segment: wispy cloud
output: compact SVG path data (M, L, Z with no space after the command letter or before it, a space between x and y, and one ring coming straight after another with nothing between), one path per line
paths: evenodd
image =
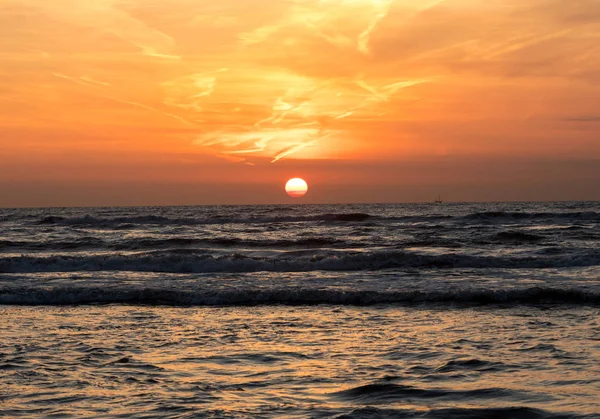
M84 86L93 88L94 93L98 96L112 101L147 110L164 115L170 118L174 119L187 125L195 126L196 124L187 119L175 114L163 111L155 107L129 100L119 98L101 89L113 86L107 82L100 81L88 76L70 76L60 73L55 72L51 74L55 77L66 80Z
M190 126L197 126L199 121L191 121L178 115L172 113L166 112L154 107L140 103L128 100L125 100L109 96L104 96L107 98L114 101L150 111L161 114Z
M490 49L487 54L482 56L483 59L491 59L535 45L548 40L559 38L573 31L569 28L567 29L563 29L550 33L545 33L540 35L534 34L504 42Z
M274 98L272 104L266 109L267 115L253 122L249 121L233 130L223 131L213 131L200 136L194 143L222 155L253 155L271 158L272 163L297 155L305 149L320 144L339 135L344 124L350 123L354 117L364 118L365 116L376 119L382 113L378 106L383 103L390 103L397 92L429 81L420 79L395 81L377 86L361 78L354 80L339 79L324 82L290 75L289 81L294 87L286 89L284 93ZM189 94L193 89L188 87L184 90ZM286 80L284 76L280 74L280 80ZM201 77L208 77L205 72ZM333 129L333 121L337 121Z
M172 54L166 54L157 52L154 48L146 46L140 45L136 45L142 50L143 54L148 56L153 57L170 60L181 60L182 58L181 56Z
M274 163L280 160L301 150L305 148L313 145L317 143L318 140L312 140L307 142L288 147L280 151L271 161L271 163Z
M290 97L291 98L278 97L272 107L272 114L268 117L259 121L255 125L258 127L267 124L277 125L283 121L288 115L301 112L305 106L310 102L310 99L302 99Z
M376 28L379 23L388 15L389 9L393 1L394 0L374 0L373 3L375 10L374 14L367 26L366 29L359 34L357 41L358 50L364 54L370 54L369 43L371 35Z
M79 79L84 82L92 85L105 86L107 87L112 86L110 83L102 81L100 81L88 76L83 76L79 78Z
M296 37L301 37L303 33L312 35L328 43L341 48L355 48L363 54L370 54L369 44L372 33L376 30L381 21L386 18L394 0L349 1L345 0L307 0L302 2L293 3L288 12L281 20L275 23L270 23L240 34L239 38L242 44L248 46L258 44L272 40L277 41L281 34L285 34L285 38ZM348 33L345 27L339 25L343 22L352 22L351 26L356 28L353 34Z
M225 72L229 69L223 68L212 71L201 73L196 73L165 82L162 85L165 91L165 96L164 103L170 106L177 107L196 112L202 112L205 100L216 90L218 74Z
M276 23L275 25L269 25L257 28L257 29L237 35L243 45L252 45L260 43L268 39L272 35L276 33L284 26Z
M137 47L145 55L160 58L172 59L179 58L179 55L173 53L176 43L172 37L150 26L142 20L134 17L122 8L117 0L99 0L95 1L61 0L44 1L34 0L21 0L25 5L39 10L53 18L72 25L89 27L112 34Z
M357 80L356 84L365 90L371 93L373 95L368 99L383 102L388 102L393 95L400 90L421 84L431 81L429 80L421 80L416 80L400 81L385 85L379 88L372 87L363 80Z
M273 163L290 156L306 148L315 144L333 134L333 132L326 133L322 127L318 126L302 127L261 129L211 132L200 136L195 142L199 146L208 147L214 150L217 156L235 156L237 162L243 162L249 157L254 155L262 157L271 156Z
M111 86L111 84L106 82L100 81L88 76L83 76L75 77L66 75L61 73L53 72L52 75L58 78L65 79L84 86L91 86L95 87L100 86Z

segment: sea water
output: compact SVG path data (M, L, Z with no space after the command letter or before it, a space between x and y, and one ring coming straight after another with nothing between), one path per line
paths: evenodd
M0 417L219 417L600 418L600 202L561 203L401 204L18 209L0 211Z

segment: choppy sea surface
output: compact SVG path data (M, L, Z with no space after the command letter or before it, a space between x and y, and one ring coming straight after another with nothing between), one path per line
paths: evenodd
M519 418L600 418L600 202L560 203L395 204L104 208L0 209L0 417L154 417Z

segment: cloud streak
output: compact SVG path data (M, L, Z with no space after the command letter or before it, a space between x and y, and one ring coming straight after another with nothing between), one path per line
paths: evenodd
M108 87L112 84L105 82L96 80L91 77L87 76L74 77L66 75L61 73L54 72L51 74L55 77L67 80L85 86L90 86L94 87L103 86Z
M120 103L161 114L178 121L187 125L195 126L196 124L178 115L160 110L154 107L133 101L119 98L98 89L102 88L113 87L110 83L97 80L88 76L82 76L76 77L54 72L51 74L55 77L75 83L79 85L94 88L94 93L103 98Z
M68 0L54 0L50 2L35 0L22 0L22 4L38 10L45 14L70 25L87 27L115 35L130 44L138 48L143 55L164 59L180 59L179 55L173 54L176 44L172 37L148 25L142 20L135 18L120 7L118 0L100 0L90 1Z
M359 34L357 41L357 46L358 50L364 54L368 55L370 53L369 44L370 39L371 35L375 30L380 22L388 15L389 9L393 1L394 0L374 0L373 4L375 8L375 12L373 17L367 25L366 29Z
M310 140L310 141L292 146L286 148L280 151L271 161L271 163L274 163L307 147L309 147L317 143L319 140Z

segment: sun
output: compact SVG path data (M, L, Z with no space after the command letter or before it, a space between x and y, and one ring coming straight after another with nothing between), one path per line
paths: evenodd
M293 198L298 198L303 196L307 193L308 189L308 185L303 179L299 178L293 178L288 180L285 186L286 193Z

